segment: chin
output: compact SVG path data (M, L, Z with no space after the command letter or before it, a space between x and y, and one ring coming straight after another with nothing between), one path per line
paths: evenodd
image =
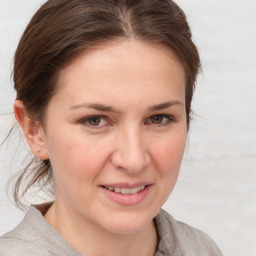
M144 215L139 213L135 213L131 215L127 214L119 216L112 216L112 218L106 226L105 228L112 232L113 233L126 235L139 233L141 232L149 226L154 217L155 216L150 217L149 215L147 216Z

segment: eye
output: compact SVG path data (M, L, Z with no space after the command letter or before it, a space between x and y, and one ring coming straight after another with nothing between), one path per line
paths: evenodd
M87 117L80 120L79 123L81 123L87 126L92 127L98 128L108 125L108 123L104 117L100 116L89 116L91 117Z
M92 117L87 119L89 120L87 120L90 125L94 126L98 126L100 124L101 120L101 118L96 116Z
M162 115L157 115L153 116L150 118L151 122L155 124L159 124L162 123L162 122L164 118Z
M167 125L173 121L175 120L169 115L157 114L158 115L154 115L150 117L146 120L146 124L161 125Z

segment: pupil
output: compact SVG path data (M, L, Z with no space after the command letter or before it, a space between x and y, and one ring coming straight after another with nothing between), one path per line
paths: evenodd
M152 123L158 124L162 122L163 118L162 116L158 115L154 116L151 118Z
M93 118L90 118L89 122L91 125L95 125L94 126L99 124L100 122L100 118L96 117L91 117Z

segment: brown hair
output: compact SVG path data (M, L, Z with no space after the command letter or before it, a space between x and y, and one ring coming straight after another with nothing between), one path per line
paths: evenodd
M168 0L49 0L37 11L26 28L15 53L14 72L14 83L17 94L17 98L23 102L31 119L39 121L43 124L45 109L51 98L57 90L58 71L64 67L68 61L82 50L87 49L92 45L120 38L129 38L165 44L174 50L184 67L186 75L186 104L187 126L189 127L191 104L195 83L200 64L199 54L191 38L191 32L184 13L173 1ZM49 160L41 161L34 159L23 171L16 182L14 194L16 203L21 206L19 196L22 180L31 179L23 191L22 196L34 184L38 182L45 186L52 178Z

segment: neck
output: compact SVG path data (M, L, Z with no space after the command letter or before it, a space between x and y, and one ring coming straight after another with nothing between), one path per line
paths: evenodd
M83 255L100 256L104 255L105 256L133 256L139 254L142 256L153 256L157 245L157 235L153 219L141 232L133 234L116 234L103 229L94 223L84 219L83 217L75 216L68 210L54 203L45 215L45 218L51 226L53 226L66 241L74 248Z

